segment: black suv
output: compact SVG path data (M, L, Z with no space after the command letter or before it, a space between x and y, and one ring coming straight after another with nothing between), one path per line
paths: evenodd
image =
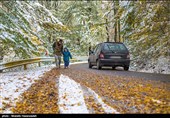
M128 70L129 69L130 61L130 57L129 52L125 45L123 43L117 42L104 42L99 44L95 47L94 51L91 51L91 52L88 59L89 67L90 68L92 68L92 66L97 66L97 69L101 69L103 65L104 66L111 66L114 70L116 66L120 66L124 67L124 70Z

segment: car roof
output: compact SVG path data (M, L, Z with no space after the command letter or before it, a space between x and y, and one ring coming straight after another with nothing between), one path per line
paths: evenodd
M96 45L101 45L102 43L102 45L106 43L110 43L119 44L124 44L121 42L103 42Z
M122 42L102 42L105 43L115 43L124 44Z

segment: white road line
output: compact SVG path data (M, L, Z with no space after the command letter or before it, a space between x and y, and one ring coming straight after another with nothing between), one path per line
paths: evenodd
M69 79L69 77L62 75L60 75L59 82L59 102L58 102L60 113L89 113L89 110L88 112L87 107L85 103L83 95L83 91L80 88L80 84L77 83L73 80Z
M59 93L59 102L58 102L60 113L89 113L89 110L88 112L87 107L84 100L83 93L82 88L81 90L81 85L68 77L69 76L60 75L59 80L59 89L58 87ZM120 114L116 110L104 103L103 101L92 89L88 88L88 90L93 96L100 105L101 103L103 110L104 108L105 113L113 113Z
M88 88L88 91L92 93L94 97L98 102L100 105L101 103L103 110L104 108L105 113L113 113L120 114L120 113L116 111L116 110L104 103L102 99L100 98L102 97L97 96L99 95L95 93L92 89Z

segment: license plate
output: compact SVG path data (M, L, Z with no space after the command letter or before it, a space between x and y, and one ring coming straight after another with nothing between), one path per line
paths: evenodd
M122 58L119 56L110 56L110 58L113 58L111 59L116 58Z

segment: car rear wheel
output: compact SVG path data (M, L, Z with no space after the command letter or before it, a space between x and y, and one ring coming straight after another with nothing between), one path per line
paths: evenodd
M101 65L99 60L97 60L97 69L100 70L101 69Z
M130 68L126 66L125 65L124 70L128 71L129 69Z
M90 61L89 64L89 68L92 68L92 65Z

